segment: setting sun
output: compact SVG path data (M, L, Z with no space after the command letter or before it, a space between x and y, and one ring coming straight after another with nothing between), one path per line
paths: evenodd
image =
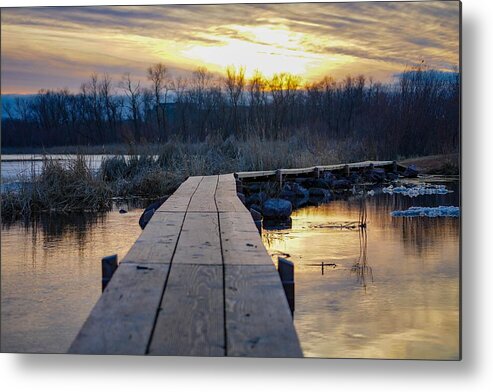
M234 32L241 34L246 38L241 39L224 36L215 36L222 41L216 45L195 45L181 52L184 57L203 63L214 70L223 71L229 65L242 66L246 68L246 74L249 78L255 70L259 70L264 75L270 77L274 74L283 71L307 77L311 69L321 66L327 60L322 55L308 52L303 50L302 41L306 35L299 33L294 33L288 30L272 26L245 27L241 26L227 26Z

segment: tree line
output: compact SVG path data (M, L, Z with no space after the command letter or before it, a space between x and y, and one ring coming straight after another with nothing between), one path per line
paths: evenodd
M126 72L118 81L106 74L100 75L93 73L76 94L67 89L41 90L30 99L18 97L11 103L2 103L2 147L44 147L70 145L82 145L164 143L172 141L201 142L212 139L224 140L232 136L239 140L254 137L264 139L284 139L297 134L320 137L326 140L343 140L362 144L370 156L378 158L453 152L458 151L460 140L460 76L458 72L444 73L420 66L405 70L391 83L376 82L362 75L336 80L329 75L316 82L302 83L301 77L287 73L278 73L269 78L257 71L248 79L243 67L227 67L225 76L219 76L202 67L197 68L189 77L173 77L165 65L160 63L148 67L146 81L139 81Z

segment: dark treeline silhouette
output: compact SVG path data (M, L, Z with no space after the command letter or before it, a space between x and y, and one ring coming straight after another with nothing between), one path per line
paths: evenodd
M44 147L70 145L82 145L164 143L169 141L200 142L207 140L224 140L232 136L239 140L254 137L271 140L288 138L293 135L315 136L328 141L351 141L362 144L368 152L368 157L377 158L457 152L459 147L460 107L460 75L456 72L445 73L429 69L422 65L405 71L393 83L383 84L366 78L362 75L337 81L328 76L317 82L302 85L300 77L286 73L279 73L268 79L257 71L247 80L244 68L228 67L225 76L219 77L201 66L187 78L172 76L164 64L155 64L147 69L147 81L138 81L126 72L118 82L107 75L92 74L88 81L83 83L78 94L65 90L42 90L30 99L17 97L13 102L3 104L2 147Z

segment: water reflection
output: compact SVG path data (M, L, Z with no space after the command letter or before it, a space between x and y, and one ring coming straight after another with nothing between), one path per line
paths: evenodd
M359 229L359 233L360 253L358 259L351 268L351 272L356 275L358 283L364 287L366 292L367 282L367 278L370 278L373 283L373 273L372 268L368 265L367 248L368 242L368 238L366 230L366 227L362 227Z
M137 221L142 210L128 205L122 205L129 212L121 215L118 211L120 206L106 214L92 214L88 213L64 215L56 214L46 214L29 221L2 222L1 265L1 351L24 352L65 352L85 319L101 293L101 258L110 254L117 253L120 258L125 255L141 231Z
M305 355L323 357L407 358L456 359L459 353L459 218L391 218L390 212L397 209L406 209L411 206L459 205L459 192L442 195L425 195L414 198L384 194L375 190L375 196L366 198L366 228L359 229L350 223L361 220L360 196L352 196L317 207L309 207L298 210L293 214L292 229L264 231L264 242L272 254L287 254L295 264L296 290L296 309L294 320ZM447 184L457 191L459 184Z

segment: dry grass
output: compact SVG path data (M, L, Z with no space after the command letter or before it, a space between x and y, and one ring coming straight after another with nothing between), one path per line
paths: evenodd
M83 156L78 156L66 164L46 157L43 162L41 173L37 176L33 171L29 180L24 177L19 189L2 193L2 218L14 218L20 216L28 216L34 213L45 212L100 211L110 208L111 204L111 190L109 186L90 170L87 160Z
M79 155L65 164L48 157L44 159L41 174L32 172L30 178L24 178L19 189L2 193L2 218L10 218L48 211L68 212L77 211L102 211L111 207L111 197L134 197L157 198L172 193L188 176L199 175L209 175L239 171L264 170L300 167L352 161L367 158L360 146L341 143L331 145L324 141L299 137L286 140L271 141L254 138L240 142L231 137L224 141L210 140L204 143L189 144L172 142L158 146L139 147L138 154L113 156L103 160L100 169L95 172L90 169L89 158Z

